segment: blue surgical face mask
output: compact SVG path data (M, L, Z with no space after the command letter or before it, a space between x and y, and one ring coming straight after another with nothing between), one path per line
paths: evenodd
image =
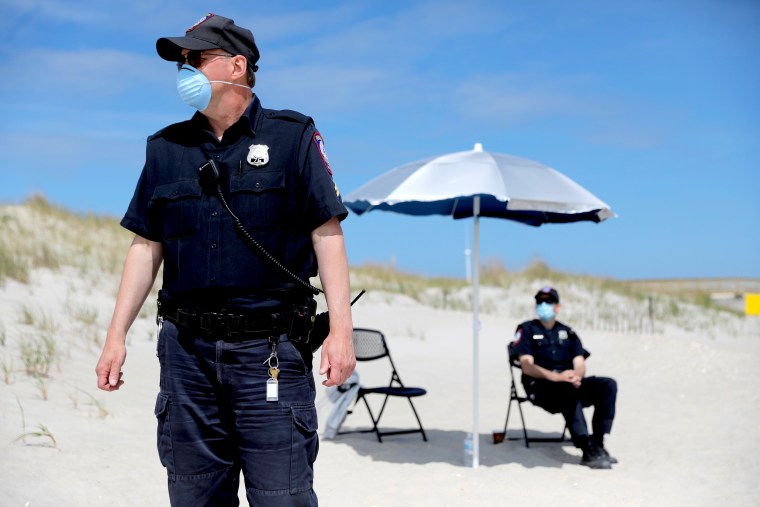
M252 90L247 86L226 81L209 81L207 77L200 71L190 65L186 64L178 71L177 82L177 89L181 99L188 105L202 112L208 107L212 97L211 83L222 83L241 87Z
M536 313L538 317L541 321L549 321L555 317L555 309L553 304L546 302L542 302L536 306Z

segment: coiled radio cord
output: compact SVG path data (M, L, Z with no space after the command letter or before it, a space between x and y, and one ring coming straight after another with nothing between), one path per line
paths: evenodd
M216 191L219 199L223 206L231 216L235 228L248 244L252 247L263 257L270 263L276 267L290 278L311 292L316 296L324 291L307 282L291 271L270 254L265 248L252 237L240 220L234 213L228 205L219 185L217 181L216 186Z

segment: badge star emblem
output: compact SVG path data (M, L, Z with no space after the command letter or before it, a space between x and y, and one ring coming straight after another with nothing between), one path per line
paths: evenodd
M251 165L255 167L260 167L268 164L269 160L269 156L268 152L269 148L267 145L250 145L247 157L247 162Z

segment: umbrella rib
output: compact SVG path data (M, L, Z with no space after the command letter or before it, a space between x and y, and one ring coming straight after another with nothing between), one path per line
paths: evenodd
M457 209L460 198L461 197L456 197L454 200L453 206L451 209L450 215L453 219L456 209Z

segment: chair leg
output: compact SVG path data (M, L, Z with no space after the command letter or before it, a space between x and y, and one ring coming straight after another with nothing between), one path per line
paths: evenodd
M420 432L422 434L423 440L427 442L428 440L420 419L411 399L407 397L420 430L405 430L385 432L381 432L378 426L379 421L389 397L387 394L377 417L376 418L371 409L370 405L366 396L361 396L369 415L373 425L372 429L362 430L354 430L339 432L339 434L353 433L358 432L365 433L374 432L379 442L382 443L382 435L394 435ZM357 399L354 404L358 404L359 400Z
M419 432L422 434L423 440L427 442L428 440L420 419L411 399L407 397L416 420L418 424L419 430L402 430L385 432L381 432L378 425L381 416L383 412L389 397L387 394L380 411L376 419L369 408L368 402L365 397L365 404L366 404L374 425L373 431L375 432L379 441L382 442L382 435L395 435Z
M530 447L530 442L564 442L568 428L566 423L564 427L560 437L541 437L529 438L522 408L522 403L517 393L514 382L511 387L510 401L509 402L504 427L505 438L512 440L519 440L519 437L508 438L506 435L508 423L511 411L511 406L513 402L517 402L522 425L523 437L527 449ZM522 401L527 401L527 398L522 398Z
M412 402L411 398L407 398L409 402L419 426L420 430L421 434L422 432L423 441L427 442L427 439L426 434L422 426L421 421L415 408Z
M523 434L526 447L529 447L529 439L527 433L525 422L520 400L517 394L516 388L513 382L511 386L510 399L504 426L505 439L506 437L507 428L511 410L511 406L513 402L517 402L521 421ZM518 438L514 439L511 440L520 439Z
M388 399L389 399L389 395L386 395L385 397L377 418L377 420L378 422L381 418L387 403Z
M371 430L375 433L377 438L380 443L382 443L382 440L377 424L379 420L379 415L376 420L372 412L366 396L365 396L362 398L367 409L371 419L373 423L373 429ZM384 402L383 407L384 410L385 403ZM387 395L386 400L387 402ZM381 411L382 414L382 408Z
M504 429L503 431L506 437L507 428L511 410L511 405L514 399L510 398L508 405L508 407L504 425Z
M529 440L526 427L523 412L521 406L521 404L518 399L518 409L520 416L522 424L523 431L526 448L530 448L529 447L530 440Z

